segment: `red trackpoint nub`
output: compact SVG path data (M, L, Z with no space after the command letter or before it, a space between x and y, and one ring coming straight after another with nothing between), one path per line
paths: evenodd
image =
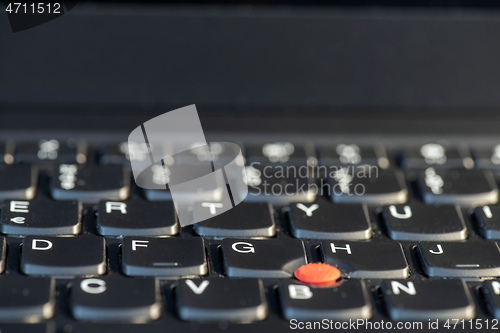
M339 279L341 275L340 271L337 268L327 264L321 263L310 263L302 266L295 271L295 277L302 282L312 284L323 284L332 283Z

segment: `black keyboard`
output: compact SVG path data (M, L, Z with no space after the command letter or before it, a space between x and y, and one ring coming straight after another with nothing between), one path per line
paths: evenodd
M383 320L386 329L429 329L437 321L441 328L455 328L463 331L499 327L500 311L500 210L499 200L500 143L466 145L461 142L407 142L373 141L345 142L332 139L315 142L263 141L259 138L247 138L239 143L245 153L249 195L245 201L228 212L191 226L180 227L169 191L143 190L134 185L129 160L149 157L137 146L129 155L125 142L110 138L105 144L89 139L41 138L34 140L7 140L0 144L0 196L2 203L0 222L0 326L1 332L240 332L280 332L301 329L377 329ZM294 278L295 270L309 263L326 263L339 269L342 278L332 285L321 286L304 283Z

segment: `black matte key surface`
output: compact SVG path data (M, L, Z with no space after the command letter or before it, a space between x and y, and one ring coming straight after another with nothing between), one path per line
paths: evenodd
M100 167L86 167L80 168L76 165L62 164L58 168L52 178L51 187L51 194L54 199L61 200L79 200L84 202L95 203L102 199L113 200L123 200L128 198L130 190L130 172L120 165L108 165Z
M2 203L0 230L3 234L18 235L75 235L80 233L82 227L81 223L82 215L82 205L77 201L58 201L43 199L37 199L32 201L6 200Z
M482 236L487 239L500 240L500 206L486 206L482 207L475 208L475 216L478 226L479 231Z
M144 190L144 194L147 200L152 201L172 201L172 195L167 185L165 190Z
M390 280L382 282L382 290L383 296L389 317L395 321L425 321L437 319L441 320L456 319L472 319L475 315L475 309L474 302L464 281L456 279L446 279L444 280Z
M122 270L124 274L131 276L177 277L201 276L208 273L207 262L205 252L204 242L202 238L155 238L133 237L125 237L122 242Z
M150 202L142 200L134 200L136 199L122 202L108 201L101 201L98 205L96 230L100 235L109 236L168 236L177 234L179 231L179 225L177 222L175 210L173 202L169 201L163 202Z
M53 317L55 313L56 300L55 295L55 281L48 278L29 278L21 276L15 276L7 275L0 278L0 322L23 322L30 323L39 322ZM0 325L3 333L3 325Z
M479 242L470 241L468 242L419 242L417 249L425 274L432 277L458 277L462 278L471 277L471 278L500 276L500 252L496 243L483 241Z
M198 235L216 237L273 237L276 232L276 228L274 218L274 211L271 204L263 203L241 203L232 209L207 220L194 224L194 230Z
M27 165L18 165L12 166L4 165L0 165L0 199L31 199L35 197L38 183L38 170L35 166Z
M448 205L422 205L415 202L410 205L396 205L387 206L382 209L382 214L386 229L389 237L395 240L416 241L424 240L433 241L445 241L462 240L467 238L467 231L462 212L458 206Z
M341 143L334 145L327 145L318 147L319 152L320 164L326 166L355 165L372 165L379 166L379 157L374 147L372 146L360 146L356 144ZM385 158L382 164L388 165L388 159L384 156L380 156L381 159Z
M279 204L286 204L290 202L313 202L318 191L311 177L313 172L304 165L301 174L295 166L290 166L286 167L278 165L278 166L253 165L245 168L246 173L245 182L248 186L248 195L245 200L246 202L255 201L269 202Z
M27 236L23 239L21 261L21 269L25 274L30 275L60 277L103 275L106 271L106 249L104 237L90 236L62 237Z
M329 192L333 202L338 203L363 203L377 205L406 203L408 196L408 192L403 174L400 170L390 169L383 169L373 166L348 166L332 172L329 178Z
M19 144L18 147L17 157L19 162L36 163L86 163L86 156L83 151L78 146L83 144L74 139L65 140L47 139L43 139L38 141L24 141Z
M287 142L271 142L260 145L250 145L248 151L248 164L257 162L263 165L275 164L296 165L307 165L308 159L308 155L303 146Z
M12 323L2 323L0 327L2 333L20 333L18 332L27 333L55 333L56 331L54 323L51 322L47 323L26 324Z
M366 287L363 281L359 280L347 280L330 287L318 286L320 287L309 286L294 280L281 280L278 287L281 307L283 316L289 320L295 319L301 321L312 321L316 320L320 321L324 319L343 321L349 320L368 319L372 316L372 307Z
M72 286L70 298L70 305L72 314L75 319L96 322L144 323L158 319L161 315L163 309L158 281L154 279L129 279L121 277L100 277L96 278L77 279L72 282Z
M296 269L307 263L306 259L304 246L302 241L297 239L250 240L230 239L225 238L222 243L222 250L225 274L229 277L275 278L287 278L292 276Z
M417 174L417 185L421 195L425 203L446 204L457 204L463 206L472 207L482 205L494 204L498 202L498 198L499 192L492 173L490 171L476 170L449 170L428 168L424 170L420 170Z
M495 319L500 319L500 284L499 280L490 280L483 282L482 290L482 294L483 294L488 306L489 310Z
M325 200L318 200L313 203L302 203L290 204L287 208L287 212L293 236L297 238L320 239L354 240L369 239L372 234L372 230L368 210L366 206L360 204L356 205L342 204L337 205Z
M147 199L153 201L172 200L172 195L168 186L170 179L167 175L176 174L184 179L176 179L176 182L187 182L196 178L205 176L212 172L212 165L208 162L201 163L198 165L190 165L156 166L152 168L151 182L163 189L151 189L145 190L145 195ZM221 191L225 190L226 184L221 173L220 176L206 184L203 189L203 197L198 200L215 201L220 201ZM177 188L175 194L176 200L182 202L190 202L192 197L192 193L200 189L198 183L194 182L182 188Z
M257 279L188 279L177 281L175 290L177 311L181 319L188 321L218 321L241 322L248 323L265 319L268 313L268 307L262 281Z
M409 268L401 245L397 242L377 242L375 241L365 242L325 241L321 241L321 255L324 262L338 268L341 272L343 277L354 278L391 278L395 279L408 277L409 273Z
M401 167L406 169L413 168L426 168L430 167L439 168L465 168L470 169L474 167L474 162L467 147L449 147L436 143L430 143L417 147L408 147L401 151L399 155L400 163Z

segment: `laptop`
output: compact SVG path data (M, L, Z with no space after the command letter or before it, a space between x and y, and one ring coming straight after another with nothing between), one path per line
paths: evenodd
M291 1L203 2L84 2L59 4L58 16L34 22L35 12L22 28L7 10L38 11L38 5L5 3L6 13L0 15L0 200L0 328L1 332L283 332L301 330L497 330L500 316L500 218L499 189L500 160L499 29L500 15L497 4L469 2L447 4L339 3ZM149 126L193 105L208 148L195 150L181 158L162 157L147 179L157 187L141 186L134 166L154 155ZM199 192L175 192L169 168L194 171L202 161L211 166L208 175L220 172L222 183L202 193L208 196L190 206L179 205L176 198L191 200ZM225 166L239 156L246 197L239 200ZM227 206L212 200L222 193L228 193ZM42 3L42 10L55 12L55 3ZM130 140L138 127L144 143ZM174 124L168 133L184 133Z

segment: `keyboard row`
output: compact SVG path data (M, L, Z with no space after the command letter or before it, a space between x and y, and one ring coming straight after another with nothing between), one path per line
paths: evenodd
M107 276L108 277L78 278L71 281L67 288L70 313L74 319L84 321L114 323L132 323L136 324L152 322L162 317L165 310L164 298L175 299L175 314L184 321L250 323L266 319L271 311L267 297L275 298L273 293L267 295L261 279L184 279L175 282L173 291L160 285L159 281L151 278L129 279L121 277ZM473 319L476 314L476 307L470 291L464 281L457 279L440 280L384 280L380 286L383 306L392 321L421 321L455 319ZM328 287L313 287L288 278L277 282L278 299L282 316L286 319L298 321L323 320L345 321L371 318L376 310L364 280L344 280ZM49 278L5 277L0 278L0 294L12 297L0 297L0 322L26 322L35 323L53 318L56 312L55 281ZM493 317L500 319L500 281L490 280L483 283L480 291Z
M322 165L377 165L383 168L387 168L391 165L389 156L395 155L398 164L404 168L425 168L429 167L462 168L471 169L475 167L488 168L495 168L500 167L500 144L487 147L476 147L470 148L462 144L453 146L443 143L429 143L419 146L406 147L388 153L383 145L359 145L352 143L339 143L314 146L310 144L300 145L289 142L270 142L259 144L240 144L248 163L277 164L289 164L296 165L307 164L314 165L319 160ZM42 140L17 142L11 141L0 144L0 155L7 164L19 162L24 163L74 163L83 164L90 161L87 141L74 139L60 140L47 138ZM128 164L130 160L137 161L148 160L150 152L145 144L134 144L129 146L127 142L117 142L99 146L95 149L99 164ZM226 156L231 156L231 152L224 151L224 146L217 143L211 143L207 149L192 150L193 158L183 159L180 163L195 163L203 161L211 161L224 160ZM165 150L163 156L171 155L172 146L160 147Z
M326 166L369 165L385 168L399 166L405 169L419 168L424 169L429 167L457 169L490 168L500 168L500 144L484 147L476 147L470 148L464 144L454 146L443 143L429 143L421 145L388 150L382 144L366 145L360 145L352 143L336 143L317 145L311 143L301 144L296 144L289 142L269 142L260 144L239 144L248 164L277 165L322 165ZM126 164L130 161L143 161L149 159L149 151L146 145L135 144L131 147L125 142L108 145L99 149L98 160L100 164ZM205 149L192 150L193 158L178 160L166 164L193 164L205 161L225 161L232 156L232 152L224 151L224 146L216 142L211 144ZM171 147L159 147L165 150L163 156L171 155Z
M410 192L404 175L399 169L372 169L368 167L359 167L355 169L342 168L331 171L326 180L318 181L308 176L304 177L297 173L289 174L282 169L275 167L270 170L260 170L250 166L246 170L245 181L249 187L249 193L245 201L262 201L283 204L290 202L311 202L320 197L327 197L337 203L365 203L371 205L402 204L410 200ZM456 204L466 207L471 207L495 204L499 201L499 190L493 173L489 170L453 170L428 168L428 169L408 173L408 180L417 190L417 198L426 203L443 204ZM86 203L95 203L101 200L124 200L130 197L134 190L129 170L119 165L110 165L99 167L80 167L76 165L63 164L49 171L48 191L51 197L57 200L79 200ZM0 166L0 199L31 199L38 195L39 174L36 166L32 165ZM173 199L167 188L163 190L145 190L144 195L148 200L157 201ZM203 190L208 202L217 197L225 183L214 183L212 187ZM191 198L187 189L185 193L176 193L181 198ZM167 187L168 178L162 179Z
M381 228L391 239L403 241L454 241L467 239L471 232L466 223L468 218L458 206L450 205L426 205L416 202L406 205L391 205L382 207L378 216L371 217L371 213L366 205L358 204L335 204L323 199L310 203L293 203L283 208L291 236L303 239L363 240L372 239L375 220L382 220ZM173 201L153 202L140 199L125 201L101 201L97 206L95 226L97 234L109 237L136 236L157 237L176 236L181 234L181 228L177 220ZM25 235L65 236L81 235L83 230L82 205L77 201L57 201L46 199L36 199L31 201L3 200L0 218L0 233L14 236ZM254 238L268 238L277 236L276 213L271 204L245 202L226 212L194 225L193 230L198 236L221 238L227 237ZM483 206L475 209L472 218L480 235L487 239L500 240L500 206ZM210 209L197 204L194 215L197 209Z
M154 277L168 279L186 277L205 276L209 274L209 264L203 239L198 237L184 238L164 238L126 237L121 240L120 265L121 272L127 276L144 277ZM25 275L63 278L79 276L96 276L107 274L107 265L106 242L104 238L91 235L77 237L49 237L27 236L23 239L20 257L20 269ZM307 257L304 243L298 239L275 239L267 240L226 238L222 242L219 250L224 274L228 277L241 278L290 278L298 268L307 263ZM402 245L394 241L330 241L324 240L319 242L318 255L322 261L339 269L342 277L348 278L379 279L405 279L409 277L410 269ZM496 243L487 241L472 241L468 242L419 242L414 250L426 275L432 277L486 278L500 276L500 253ZM7 247L4 239L0 238L0 267L2 271L6 266L6 257ZM213 261L220 260L216 256Z

